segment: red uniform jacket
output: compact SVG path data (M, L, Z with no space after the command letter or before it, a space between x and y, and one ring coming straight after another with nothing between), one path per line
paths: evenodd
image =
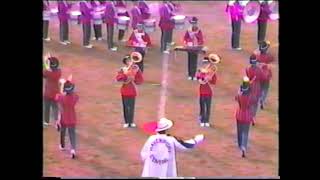
M159 27L163 30L172 30L174 27L174 23L171 19L172 16L174 16L173 12L170 9L168 5L162 4L159 11L160 19L159 23Z
M269 69L267 65L263 65L262 68L262 76L261 83L264 84L268 84L270 81L272 77L272 72L270 68Z
M127 84L123 84L120 91L122 96L125 97L136 97L137 93L135 84L139 85L143 83L143 79L142 72L140 70L136 73L135 77L134 82L135 83L131 82ZM117 73L116 79L118 82L123 81L123 82L127 80L128 76L125 74L124 73L122 69Z
M58 94L56 97L57 102L59 103L62 108L61 111L61 125L65 127L75 127L76 125L77 119L76 117L75 106L79 99L79 97L77 94L73 93L72 94L66 95L62 94Z
M43 72L43 76L46 80L45 84L45 88L44 97L51 100L55 100L56 93L57 94L58 94L60 90L59 84L59 80L61 76L61 70L59 69L55 71L51 71L45 70Z
M69 10L70 9L71 9L72 4L70 4L65 1L59 1L58 4L58 17L61 23L62 22L68 22L69 16L68 12Z
M184 44L188 45L187 44L188 42L192 42L196 44L194 45L203 45L204 43L202 31L199 29L195 31L192 31L192 29L188 29L185 34L184 37Z
M260 5L260 13L258 19L258 21L263 22L267 22L269 18L269 14L271 13L271 9L270 11L268 3L264 3Z
M274 57L269 53L265 53L267 54L261 54L257 55L257 61L261 63L267 63L268 64L274 61Z
M138 28L136 27L138 23L143 23L143 20L142 13L138 6L134 6L131 10L132 21L131 24L133 29L134 29Z
M253 98L254 98L257 102L259 98L261 93L261 87L262 71L260 67L256 66L256 67L251 66L247 68L246 69L246 74L249 78L252 83L250 83L250 93ZM252 79L255 77L255 80Z
M128 44L126 45L131 46L135 46L134 43L139 43L138 32L139 34L138 30L134 30L131 35L128 41L127 42ZM149 35L145 32L143 32L142 39L145 42L147 42L147 45L148 47L151 46L151 40Z
M200 84L199 89L200 98L201 97L205 97L203 96L209 97L207 96L211 97L213 94L213 93L209 84L214 84L212 85L216 84L217 78L216 74L214 75L213 75L211 80L208 83L204 84ZM196 78L200 79L205 77L205 73L200 72L199 74L199 71L196 75Z
M115 5L111 2L107 2L106 4L105 15L104 14L105 19L105 23L109 25L112 25L113 26L116 21L117 23L116 14L116 9Z
M253 103L252 99L250 95L251 91L248 95L245 95L240 92L239 93L235 98L235 99L238 103L239 106L238 107L236 111L236 120L240 123L250 124L251 123L253 119L252 114L252 112L250 108Z
M242 17L243 12L243 8L240 4L239 6L239 3L234 3L236 4L229 6L231 5L227 5L226 10L226 12L229 12L230 16L232 21L239 21L243 19L243 15Z
M93 11L93 7L92 7L91 3L85 2L80 2L80 8L81 14L80 18L82 23L85 24L90 24L92 17L91 12Z

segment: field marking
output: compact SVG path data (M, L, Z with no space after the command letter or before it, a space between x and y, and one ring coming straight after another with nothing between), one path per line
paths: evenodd
M167 94L168 81L168 77L169 71L168 73L169 56L171 54L163 54L162 63L162 74L161 87L160 96L160 100L158 108L158 119L165 117L166 98Z

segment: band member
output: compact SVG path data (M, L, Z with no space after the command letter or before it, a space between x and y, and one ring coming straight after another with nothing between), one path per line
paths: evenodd
M199 92L200 96L199 95L200 113L200 126L203 127L210 127L209 120L210 118L211 104L213 92L212 91L210 85L215 85L217 80L216 71L218 69L212 69L217 67L213 64L216 64L220 62L220 58L218 55L214 54L210 54L209 57L205 58L203 61L203 65L204 67L200 69L197 73L196 77L198 80L200 84L199 88Z
M68 12L71 7L71 4L69 4L65 1L67 0L58 0L58 16L60 24L60 43L64 45L70 44L69 37L69 26L68 22L69 20L69 16Z
M58 120L58 109L57 104L55 100L55 96L59 93L59 80L61 76L61 71L59 67L59 60L55 57L53 57L48 54L44 58L44 67L43 76L45 79L44 101L44 125L49 125L51 109L54 117L54 121Z
M144 162L143 172L142 173L142 177L177 177L176 153L176 149L182 151L194 148L200 143L204 140L204 135L200 134L195 136L188 140L183 140L173 136L167 134L167 130L168 130L173 126L173 122L170 120L165 118L161 118L158 122L155 131L158 133L150 136L145 143L140 153L142 161Z
M269 15L271 12L270 8L269 10L269 5L267 0L262 0L264 1L260 1L260 13L258 19L258 43L265 41L267 28L267 23L269 19Z
M115 2L115 6L118 10L121 9L126 9L126 5L125 1L121 0L116 0ZM118 41L120 41L124 42L125 30L119 29L118 36ZM128 12L129 11L123 11L125 12L119 12L117 13L118 17L121 16L131 17L130 16Z
M143 20L142 13L138 5L138 1L134 1L133 4L134 5L132 9L131 8L132 24L131 23L133 30L137 29L137 25L138 23L141 24L143 23Z
M270 42L268 41L261 41L259 44L259 52L256 53L257 59L259 63L266 63L268 64L274 62L274 58L272 54L268 52L268 50L270 46Z
M48 34L49 25L50 11L49 4L49 0L43 0L43 14L45 14L49 17L48 18L44 18L43 21L43 40L49 42L51 40Z
M150 9L148 5L145 1L146 0L138 0L138 6L140 10L142 15L142 19L145 20L150 18L151 16Z
M138 52L142 55L142 59L141 62L137 63L142 73L144 69L144 65L143 65L146 49L146 48L151 46L151 42L150 37L146 32L144 32L143 24L138 23L137 25L137 29L134 30L131 35L128 41L129 45L134 47L134 51L137 52Z
M269 90L270 85L270 81L272 77L272 72L268 64L273 62L274 60L274 58L272 54L268 52L267 52L270 46L270 42L268 41L262 41L259 46L259 52L257 55L257 59L259 63L262 63L262 68L261 66L263 77L262 75L263 79L261 81L261 88L260 107L261 109L265 109L264 108L265 101Z
M93 10L92 4L87 1L89 0L83 0L80 2L81 20L83 27L83 46L87 48L92 48L93 46L91 43L90 45L91 27L91 22L92 16L91 14Z
M251 109L252 103L253 103L250 95L251 91L249 79L248 77L243 77L243 82L238 93L235 98L239 105L236 111L237 132L237 137L238 145L239 149L242 151L242 156L244 159L246 151L248 142L248 137L249 133L250 125L253 121L252 113Z
M168 0L168 6L170 10L173 14L178 11L178 8L180 8L180 4L178 4L171 1L173 0ZM173 41L173 30L172 28L169 32L169 39L170 45L174 45L175 43Z
M91 39L95 40L102 41L102 24L97 23L93 23L94 34L95 36ZM93 8L94 9L102 5L103 5L100 1L96 0L91 0L91 5Z
M243 7L240 4L238 0L234 1L235 0L230 0L227 6L226 11L227 12L229 12L231 20L232 30L231 43L232 49L237 50L241 50L240 43L241 24Z
M114 0L109 1L111 2L106 2L105 16L105 20L107 29L107 38L108 48L112 51L117 51L117 47L114 46L113 36L114 34L114 24L116 23L117 17L116 6L115 8Z
M121 68L116 77L117 82L123 82L123 84L121 88L121 92L123 108L124 117L125 123L123 126L124 128L131 127L136 127L136 125L134 121L135 97L137 96L136 85L139 85L143 83L143 77L141 71L137 65L135 65L133 59L137 58L142 59L141 54L137 53L138 52L134 52L129 56L128 54L123 60L124 65L125 63L125 67Z
M184 42L185 46L193 47L194 46L202 46L204 43L202 32L198 26L197 24L198 20L196 17L194 17L190 20L190 24L193 26L187 30L184 36ZM188 51L188 79L191 80L197 80L195 76L197 68L198 58L198 53L196 52Z
M267 65L269 64L263 64L261 68L262 70L262 74L263 74L261 82L261 95L259 100L260 104L260 108L263 109L264 109L264 106L265 102L269 89L270 85L270 81L272 77L272 72L269 66Z
M61 150L65 150L65 138L66 130L68 130L68 134L70 139L71 149L70 154L71 152L71 158L74 159L76 154L76 129L77 119L76 114L75 107L79 99L79 97L74 91L75 86L74 83L69 80L68 80L62 84L64 93L59 94L55 97L58 103L61 114L60 118L57 122L57 126L59 127L60 131L60 144L59 149Z
M167 0L163 0L163 4L160 7L159 11L160 17L159 26L161 29L161 52L168 53L168 51L167 47L170 43L171 46L171 40L170 34L174 27L174 23L171 19L174 15L169 6L169 2Z
M253 121L252 125L255 125L256 116L259 100L261 93L261 86L262 72L261 68L257 65L257 59L255 54L252 54L250 57L250 66L246 68L246 74L248 77L250 81L250 95L252 96L253 102L251 107L253 119Z

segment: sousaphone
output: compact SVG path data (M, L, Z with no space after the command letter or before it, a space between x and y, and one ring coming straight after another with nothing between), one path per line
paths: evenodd
M251 23L255 22L258 18L260 13L260 6L259 2L255 1L251 1L249 2L245 5L245 6L243 10L243 20L247 23Z

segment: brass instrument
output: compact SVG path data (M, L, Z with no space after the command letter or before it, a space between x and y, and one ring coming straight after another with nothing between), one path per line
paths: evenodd
M218 65L221 61L221 58L216 54L211 53L207 58L209 62L209 64L205 65L206 66L200 68L199 71L199 73L204 73L205 75L205 76L199 79L200 84L205 84L209 82L216 73L218 70L217 63Z
M137 52L132 52L130 55L130 59L132 60L131 64L127 67L123 68L124 74L125 74L129 77L128 78L124 83L124 84L128 84L132 81L133 81L136 74L139 69L139 67L135 64L138 63L142 61L142 57L141 53Z

